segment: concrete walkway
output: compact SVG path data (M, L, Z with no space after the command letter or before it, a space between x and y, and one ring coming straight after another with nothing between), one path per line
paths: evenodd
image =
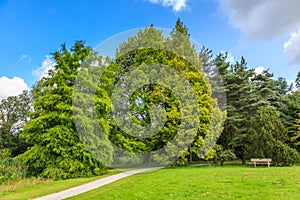
M59 192L48 195L34 199L35 200L59 200L78 195L85 192L95 189L113 182L126 177L130 176L134 174L140 173L153 170L160 169L160 167L155 167L157 168L150 168L138 169L124 172L97 180L86 184L75 187Z

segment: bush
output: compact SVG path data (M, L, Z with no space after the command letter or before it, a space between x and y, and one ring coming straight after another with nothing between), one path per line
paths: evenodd
M273 149L274 151L273 150L272 162L276 165L290 166L296 163L300 160L300 156L298 152L294 149L285 144L280 141L276 141L276 142Z
M3 184L16 181L21 179L25 177L26 173L26 171L25 169L20 163L17 159L13 158L10 157L10 151L7 149L1 149L0 152L0 184Z
M216 161L220 161L221 166L223 166L225 161L229 161L234 160L237 158L233 151L231 150L224 150L223 147L218 145L217 147L217 151L215 157L215 164L216 162Z
M7 158L3 160L1 160L0 165L0 184L3 184L20 180L26 176L26 171L24 167L16 160L12 158Z

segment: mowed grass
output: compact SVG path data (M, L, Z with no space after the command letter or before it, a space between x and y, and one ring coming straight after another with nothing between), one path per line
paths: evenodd
M64 180L55 181L38 178L30 178L21 180L12 184L6 185L0 185L0 200L24 200L31 199L49 194L57 192L74 187L80 185L105 177L118 173L118 171L113 171L109 171L108 174L101 176L86 178L80 178Z
M74 197L68 198L73 200L92 199L110 199L126 199L179 199L253 199L284 199L300 199L300 166L286 167L272 167L268 168L264 166L260 166L255 168L251 165L244 166L231 164L232 165L218 166L184 167L174 168L168 168L136 175L117 181L113 183L91 191Z

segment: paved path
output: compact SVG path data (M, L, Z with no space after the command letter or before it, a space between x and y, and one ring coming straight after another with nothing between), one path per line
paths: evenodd
M59 200L63 199L80 194L97 188L113 182L126 177L139 173L153 170L160 169L161 168L157 167L155 168L150 168L138 169L124 172L97 180L86 184L75 187L59 192L48 195L34 199L35 200Z

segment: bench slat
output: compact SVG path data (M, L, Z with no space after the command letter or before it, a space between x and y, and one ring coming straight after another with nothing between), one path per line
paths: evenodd
M269 167L272 161L272 159L270 158L251 158L250 160L254 165L255 168L256 166L256 164L262 164L260 163L264 164L267 164L268 166Z

